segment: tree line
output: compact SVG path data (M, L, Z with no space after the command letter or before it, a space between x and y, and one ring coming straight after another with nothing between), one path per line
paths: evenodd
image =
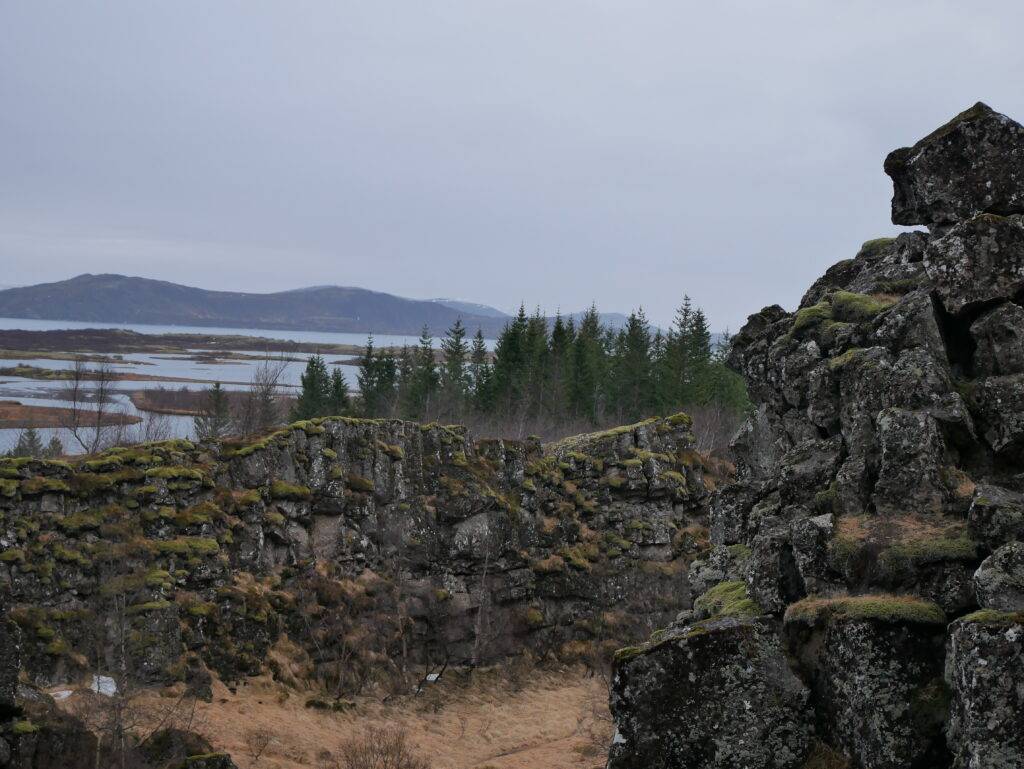
M337 369L330 376L320 355L310 358L291 417L301 419L335 413L469 424L479 433L520 437L533 432L547 438L592 426L618 424L686 409L715 415L717 433L732 428L749 405L742 379L724 365L729 337L713 345L705 313L686 296L667 332L652 328L641 308L630 314L622 329L603 324L594 306L577 321L557 315L552 324L539 310L529 316L523 307L498 336L492 353L479 329L471 340L461 320L457 320L440 341L439 351L425 326L418 345L377 349L371 335L358 362L358 395L350 396L343 377Z

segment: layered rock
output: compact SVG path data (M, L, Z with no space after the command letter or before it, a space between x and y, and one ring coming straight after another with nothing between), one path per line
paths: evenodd
M689 603L685 555L707 509L703 459L692 449L689 418L679 415L542 446L535 441L472 441L462 429L383 420L329 419L300 423L252 442L194 444L180 441L114 450L73 464L16 459L0 462L0 579L10 594L9 616L22 631L21 668L31 681L45 686L78 679L94 659L105 670L128 669L141 682L184 681L198 692L209 691L209 668L227 682L268 669L290 682L296 667L336 691L351 692L398 669L490 662L527 648L568 659L595 658L632 639L647 622L664 623ZM288 636L290 664L272 650Z
M807 291L795 313L773 305L754 315L734 338L730 362L746 379L756 410L733 441L740 478L711 501L711 553L693 566L701 588L715 590L707 576L744 581L767 627L778 627L799 674L811 690L812 725L821 750L844 756L852 767L1019 767L1020 747L996 748L1020 722L1024 677L1019 669L1021 637L1014 623L1020 599L1020 544L1024 537L1024 230L1024 128L980 103L908 149L896 150L884 164L894 183L893 222L928 225L929 230L866 242L855 257L833 266ZM643 708L675 689L674 725L659 720L664 754L704 731L689 681L677 677L634 686L616 712L617 722L643 733ZM665 670L685 671L689 656L684 643L659 648ZM707 755L674 764L692 769L717 765ZM623 767L636 758L627 739L615 753ZM753 757L744 767L771 767L768 757ZM651 729L645 755L657 754L658 740ZM743 666L744 660L707 660L706 665ZM763 720L782 724L777 713L766 708ZM1001 685L984 695L983 689L999 674ZM631 676L627 663L619 664L615 676ZM681 615L676 628L685 628L692 615Z

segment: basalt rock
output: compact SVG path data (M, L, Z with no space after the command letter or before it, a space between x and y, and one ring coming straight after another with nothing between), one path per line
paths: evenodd
M1024 614L1010 614L984 610L953 623L950 630L947 658L947 676L952 693L952 706L950 710L948 742L955 756L953 769L1017 769L1024 753Z
M755 410L734 439L738 480L714 493L710 514L711 556L695 564L695 612L680 614L680 624L715 615L710 597L745 584L767 634L780 627L798 674L811 690L808 720L824 754L838 754L855 769L910 767L1020 767L1024 680L1020 612L1024 518L1024 128L980 103L908 149L896 150L884 166L894 182L893 222L928 225L930 230L868 241L855 256L828 269L790 314L775 304L753 315L733 339L728 361L746 379ZM711 734L691 705L673 710L666 691L683 703L698 695L689 677L698 661L687 642L656 648L663 673L637 677L630 661L616 664L615 714L623 738L613 751L615 765L633 767ZM718 682L762 658L707 657L700 682ZM713 753L693 753L671 766L715 767ZM750 700L750 710L775 723L777 714L761 700ZM718 703L725 694L707 685L698 690L705 703ZM749 551L741 569L731 568L724 554ZM941 679L945 666L953 701ZM810 612L814 621L793 620Z
M980 213L1010 214L1024 211L1024 128L1014 121L979 102L912 146L895 150L885 160L885 172L893 179L892 221L902 225L940 225L964 220Z
M984 561L978 569L974 576L975 591L980 605L986 608L1004 612L1024 612L1024 543L1014 542L1002 546Z
M609 700L617 729L611 748L608 769L674 769L678 767L697 767L767 769L799 769L810 750L811 727L807 705L808 691L787 666L778 639L766 621L740 617L723 617L671 630L642 648L624 650L619 654Z
M69 463L35 460L0 460L0 587L10 595L7 614L23 637L20 661L7 666L41 687L77 681L97 657L103 670L129 669L132 679L145 684L181 682L207 697L211 670L228 683L265 672L289 676L271 651L285 636L299 646L313 677L340 691L402 665L481 664L529 649L571 660L597 658L634 639L646 622L667 623L690 603L686 567L693 556L686 542L706 531L706 462L692 447L689 418L678 414L542 446L536 441L472 441L463 429L386 420L335 418L299 423L259 439L196 445L182 440L113 450ZM0 699L4 696L5 659L0 659ZM19 648L13 642L0 649L1 657ZM368 640L350 649L353 637Z
M949 757L943 733L949 699L943 679L943 647L945 643L945 617L935 604L876 598L872 599L813 599L791 605L786 615L786 634L790 651L800 662L802 675L811 682L819 717L820 732L854 761L855 765L875 769L920 769L948 765Z

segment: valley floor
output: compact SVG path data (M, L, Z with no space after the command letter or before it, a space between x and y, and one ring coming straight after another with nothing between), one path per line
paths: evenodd
M218 681L214 685L212 703L199 703L192 726L217 748L230 753L240 769L301 769L325 766L320 757L325 750L336 753L341 741L364 734L370 727L402 729L418 754L430 760L432 769L602 769L612 730L607 707L607 684L599 677L586 677L582 670L551 672L533 670L517 684L484 675L474 683L439 683L419 696L384 705L378 699L360 698L352 709L340 714L305 707L312 694L288 689L266 677L251 679L234 693ZM271 738L261 756L254 761L254 738L262 732ZM147 695L154 710L165 707L159 694Z

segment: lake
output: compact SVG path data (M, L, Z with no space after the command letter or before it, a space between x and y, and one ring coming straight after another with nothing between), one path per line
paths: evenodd
M34 331L46 331L66 329L123 329L145 334L173 334L230 335L262 337L285 341L332 344L366 345L366 334L330 332L102 323L6 318L0 318L0 329L18 329ZM132 372L149 375L221 382L227 390L244 390L258 361L240 360L212 363L179 359L183 356L152 353L131 353L120 356L121 361L110 365L116 372ZM44 381L18 377L4 377L0 383L0 400L15 400L27 405L50 406L66 405L54 397L67 383L59 381ZM167 389L204 389L204 384L146 381L120 381L112 383L115 389L122 392L163 387ZM310 353L287 352L287 356L298 360L286 362L280 383L289 388L297 388ZM43 358L0 360L0 366L11 367L22 363L50 369L66 369L74 365L71 361ZM357 366L332 363L347 356L329 354L324 356L331 369L340 368L351 389L356 390ZM192 437L192 417L165 416L175 437ZM418 345L419 337L382 334L374 336L375 346ZM16 442L20 430L0 428L0 453L10 450ZM66 431L60 428L39 429L46 442L55 433L62 439L67 450L71 450L71 442ZM116 396L119 408L127 414L145 417L125 395ZM493 349L494 340L487 340L488 348ZM439 348L440 340L435 338L434 346ZM253 355L252 350L243 354ZM279 352L271 348L269 353Z

